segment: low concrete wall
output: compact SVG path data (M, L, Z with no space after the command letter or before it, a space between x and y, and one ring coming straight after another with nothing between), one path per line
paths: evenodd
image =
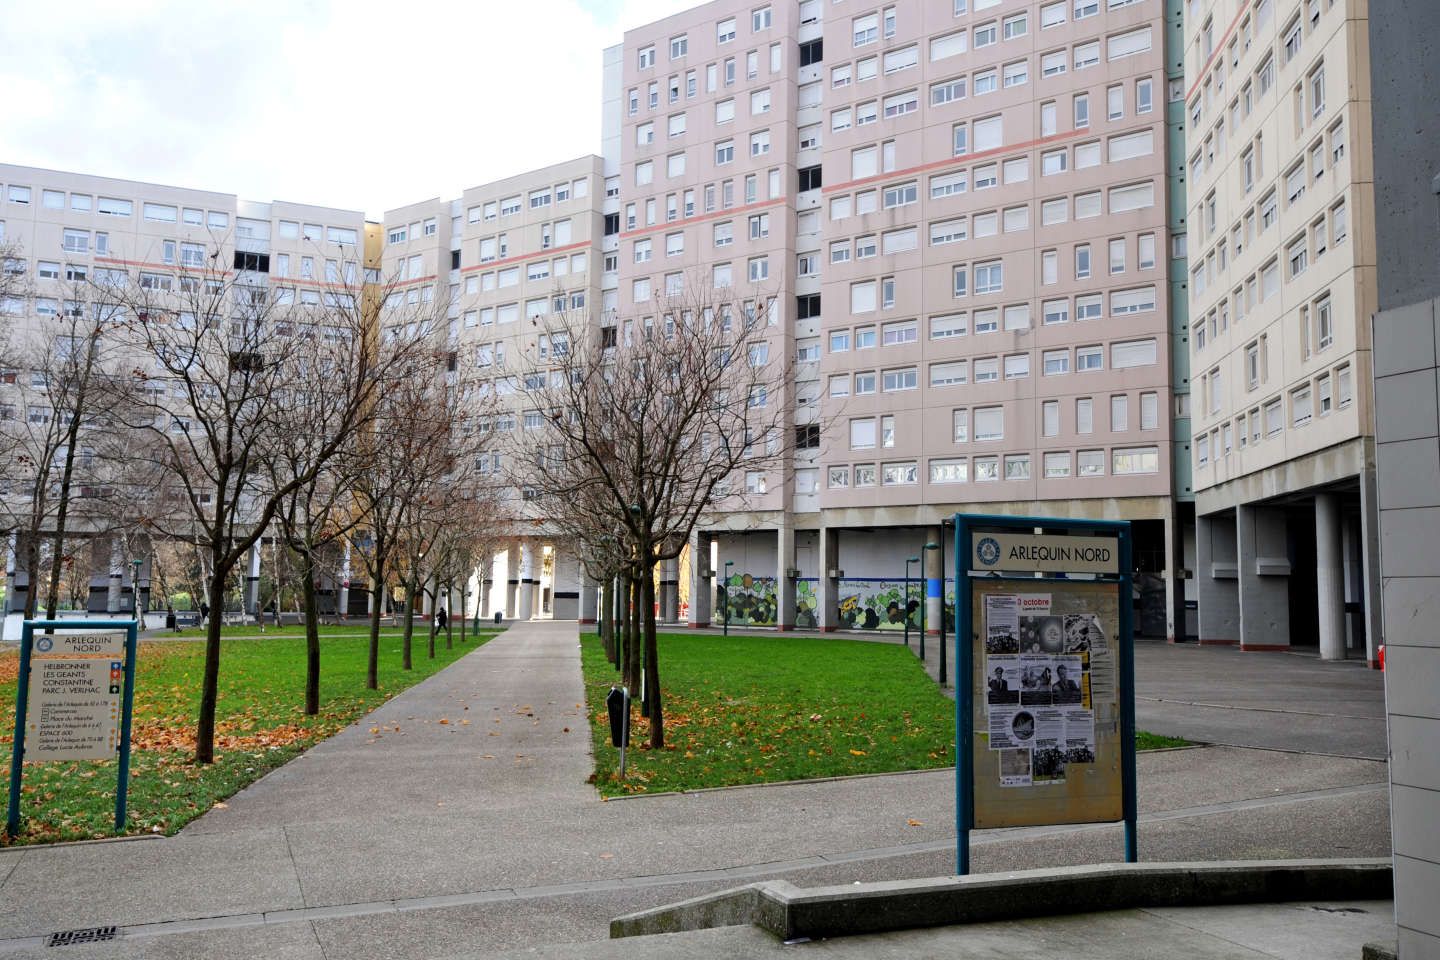
M1389 859L1119 864L884 882L803 889L784 881L764 882L616 918L611 924L611 938L667 933L751 923L787 940L862 934L911 928L1145 907L1188 906L1316 900L1390 899L1393 895Z

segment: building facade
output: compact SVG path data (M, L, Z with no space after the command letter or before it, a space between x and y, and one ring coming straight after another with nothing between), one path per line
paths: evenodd
M1375 656L1378 629L1376 556L1374 450L1369 319L1376 307L1366 3L1347 0L1192 0L1185 16L1189 301L1199 637L1202 643L1239 643L1243 649L1282 649L1294 644L1318 644L1322 657Z
M896 627L927 596L926 625L938 631L946 601L940 566L941 521L961 509L1135 520L1150 632L1173 635L1166 595L1176 534L1171 493L1171 363L1168 316L1163 9L1155 2L868 4L811 2L750 7L720 0L627 33L624 43L619 304L621 317L643 315L648 299L691 283L753 299L768 349L795 360L791 448L774 476L751 480L745 510L721 512L695 545L689 621L706 622L711 552L734 619L781 627ZM923 554L927 565L907 587L904 560Z

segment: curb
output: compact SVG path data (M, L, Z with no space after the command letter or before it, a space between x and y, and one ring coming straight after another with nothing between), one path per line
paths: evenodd
M1340 859L1330 860L1246 861L1099 865L799 889L787 881L762 882L615 918L609 927L612 938L680 932L728 925L753 924L786 941L874 933L903 929L1149 907L1196 906L1319 900L1380 900L1393 898L1392 867L1390 859Z

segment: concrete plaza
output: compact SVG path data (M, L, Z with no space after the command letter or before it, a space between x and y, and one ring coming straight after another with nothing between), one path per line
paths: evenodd
M67 949L69 956L369 958L491 955L632 956L641 944L598 944L616 915L760 879L783 878L803 886L948 874L954 867L954 773L938 771L600 801L586 781L591 768L575 623L523 622L169 838L0 851L0 955L55 955L41 945L51 931L111 924L121 927L117 941ZM1156 646L1139 654L1142 727L1231 744L1140 755L1141 859L1188 860L1387 856L1390 850L1382 723L1378 756L1371 728L1384 700L1377 676L1354 666L1278 655ZM1294 905L1182 918L1155 911L1058 920L1051 934L1030 920L1011 933L974 927L888 935L869 951L857 940L809 946L813 952L874 956L953 952L955 936L971 938L980 956L1039 956L1044 938L1088 924L1143 945L1160 930L1209 930L1216 942L1243 943L1224 931L1248 924L1263 951L1265 931L1304 919L1345 951L1291 956L1351 956L1389 920L1386 906L1371 904L1329 912ZM1116 860L1122 849L1118 826L996 830L976 835L972 868L987 871ZM646 955L760 956L778 949L750 931L710 932Z

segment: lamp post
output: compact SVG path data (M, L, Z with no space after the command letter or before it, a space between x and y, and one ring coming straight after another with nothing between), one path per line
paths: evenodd
M928 589L929 579L922 566L922 576L925 581L926 586L922 596L920 608L921 615L920 620L920 657L923 664L925 660L926 648L926 634L928 626ZM924 547L926 560L928 564L930 552L940 550L937 542L927 542Z
M910 565L920 563L920 557L906 558L905 564L904 593L901 606L904 625L904 641L908 650L909 644L909 614L908 605L910 597ZM922 634L922 646L923 644L923 632ZM923 645L922 647L922 658L923 656Z
M947 683L947 662L948 638L943 619L944 609L943 603L944 597L944 565L945 561L944 550L945 531L947 527L953 526L953 520L942 520L940 526L940 541L938 545L941 552L940 559L941 583L941 645L939 655L939 682L942 687Z
M724 636L728 637L728 629L730 622L730 578L729 569L734 565L734 561L724 561L724 576L725 598L724 604L725 608L724 613Z

